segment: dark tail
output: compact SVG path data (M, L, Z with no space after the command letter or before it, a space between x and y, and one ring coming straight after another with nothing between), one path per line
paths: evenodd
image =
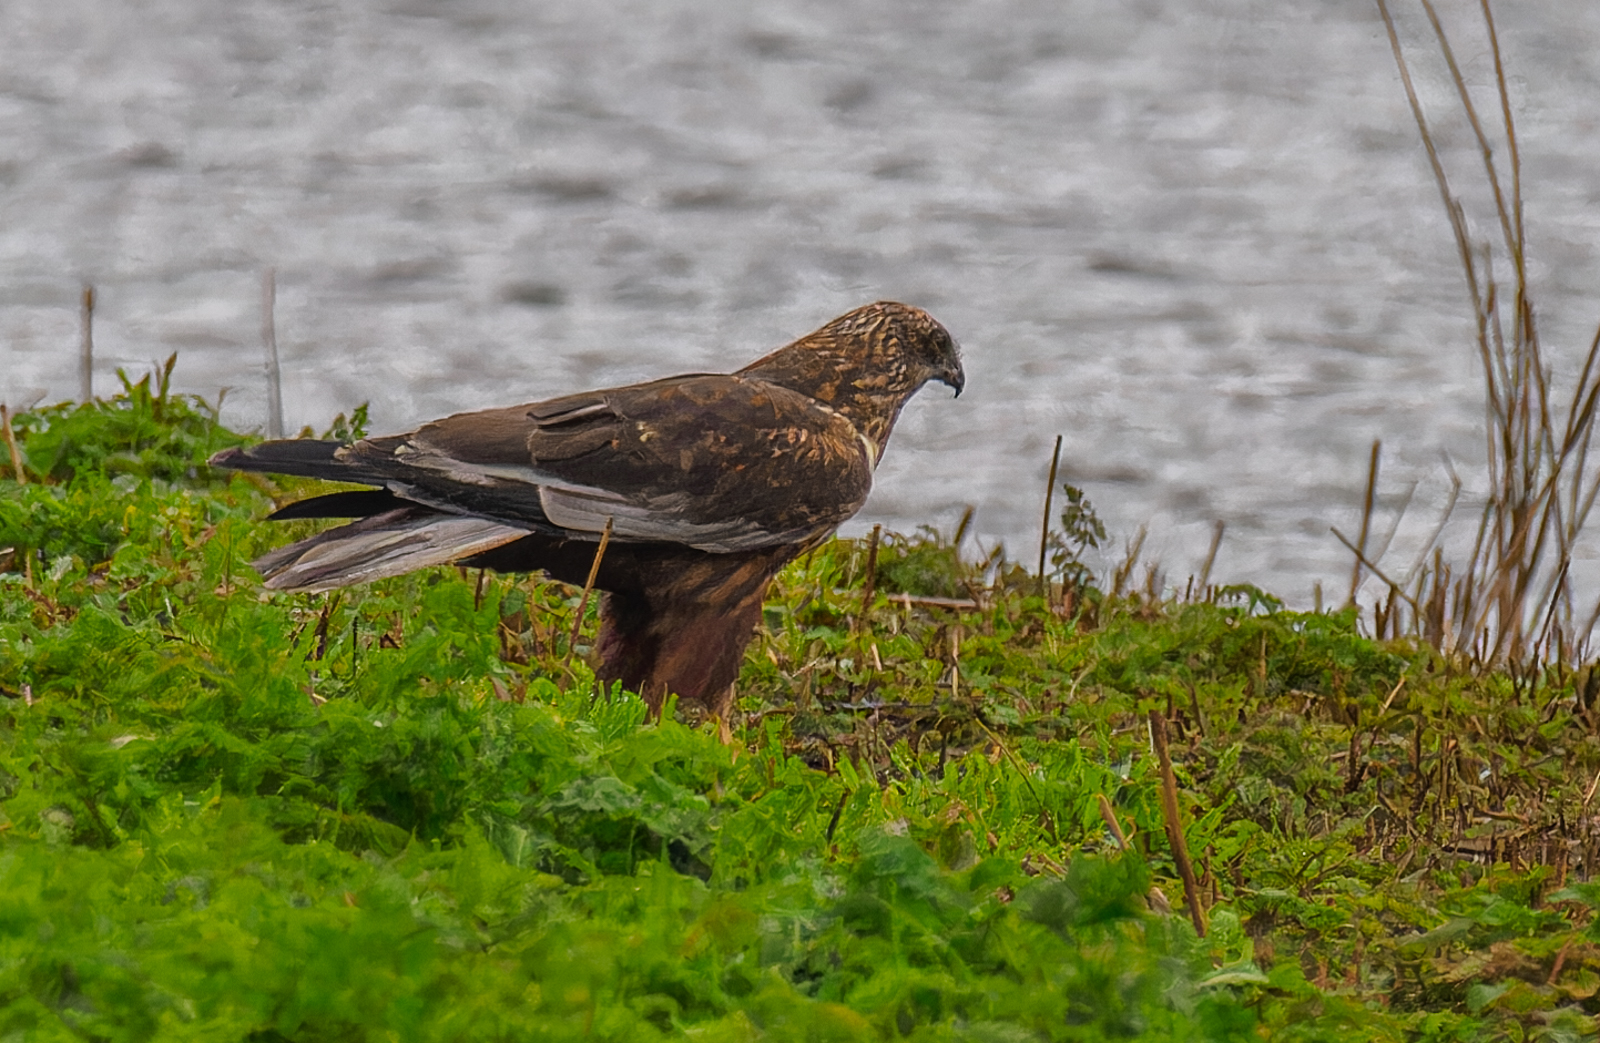
M383 485L384 478L358 464L339 459L337 453L345 444L335 440L294 439L264 442L247 448L232 448L215 454L209 461L210 466L237 470L281 474L373 485Z
M363 518L412 505L384 489L336 492L313 497L292 503L275 511L268 516L269 520L287 520L311 518Z

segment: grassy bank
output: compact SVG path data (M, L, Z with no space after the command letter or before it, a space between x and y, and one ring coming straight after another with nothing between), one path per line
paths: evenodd
M1586 674L1476 674L1418 645L1365 639L1353 613L1290 613L1251 587L1209 592L1198 601L1104 596L1087 586L1050 587L1012 565L970 566L935 535L831 544L782 575L741 678L735 745L677 723L650 724L632 696L594 699L576 591L537 580L436 570L330 596L265 595L246 562L310 524L261 522L274 501L307 489L207 472L204 457L237 440L200 403L166 394L160 374L111 400L14 417L21 474L0 480L0 1034L8 1039L1075 1039L1575 1039L1593 1037L1600 996L1592 800L1600 761L1593 685ZM1151 740L1151 710L1167 725L1193 893L1180 881Z

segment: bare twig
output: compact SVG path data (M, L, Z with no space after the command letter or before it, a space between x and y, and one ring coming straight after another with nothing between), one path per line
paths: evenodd
M5 403L0 403L0 428L3 428L3 434L8 450L16 482L20 485L26 483L26 477L20 452L11 421L10 409Z
M1374 509L1376 484L1381 452L1381 440L1374 440L1371 450L1368 479L1365 489L1359 536L1354 548L1356 555L1356 560L1353 566L1348 604L1355 604L1362 577L1361 572Z
M281 371L275 331L275 268L267 267L262 274L262 337L267 385L268 433L269 438L283 438L285 432L281 383Z
M1057 476L1063 437L1058 434L1055 440L1051 463L1048 476L1039 550L1038 573L1039 595L1044 598L1048 592L1046 563L1051 525L1051 513L1053 502L1053 494Z
M881 524L875 524L870 537L867 556L860 607L857 618L858 629L864 626L875 595L875 588L877 559L882 529Z
M1113 571L1111 596L1120 597L1137 565L1148 530L1142 525L1132 540L1126 544L1124 560Z
M80 313L81 319L80 363L80 402L87 403L93 401L93 315L96 297L95 291L92 285L86 284L82 288Z
M1225 531L1225 522L1219 519L1215 523L1213 535L1199 575L1198 583L1200 597L1205 598L1212 570L1222 542Z
M1185 897L1196 932L1202 939L1207 934L1204 914L1200 904L1199 889L1189 856L1180 816L1176 781L1169 753L1166 720L1159 710L1151 709L1149 713L1151 739L1161 770L1163 819L1174 859L1184 887Z
M908 607L913 606L948 608L958 610L974 610L980 607L980 602L970 599L914 595L904 593L896 593L885 596L887 601Z
M1127 850L1128 842L1125 834L1120 825L1110 801L1102 794L1096 794L1099 811L1102 818L1120 850Z
M597 547L574 618L567 652L563 666L569 666L574 655L585 612L599 572L602 561L613 531L613 518L608 516Z
M1336 528L1329 529L1340 542L1344 544L1355 555L1358 565L1363 565L1416 610L1417 602L1409 595L1405 594L1403 587L1380 570L1378 566L1367 558L1365 554Z

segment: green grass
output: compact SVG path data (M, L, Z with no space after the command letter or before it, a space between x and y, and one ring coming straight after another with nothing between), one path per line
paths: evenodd
M209 473L204 456L241 439L156 377L92 407L57 407L15 418L28 481L0 485L0 1039L1168 1040L1173 1039L1461 1040L1594 1038L1600 995L1592 795L1600 754L1587 676L1474 674L1422 647L1365 639L1353 613L1293 613L1249 587L1198 604L1051 591L1005 562L980 571L933 533L881 541L872 605L861 606L867 546L838 540L787 570L775 588L740 681L735 745L673 722L651 723L632 695L596 698L581 646L567 658L576 591L526 578L430 571L324 597L264 594L246 562L310 526L261 522L273 503L311 488ZM1146 715L1155 708L1170 721L1187 845L1199 873L1205 937L1190 925L1168 845ZM976 599L970 609L891 601L896 593ZM1128 840L1110 835L1104 804Z

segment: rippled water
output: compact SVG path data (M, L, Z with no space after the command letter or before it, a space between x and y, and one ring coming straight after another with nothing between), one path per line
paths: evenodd
M179 383L209 396L227 384L230 422L263 423L259 272L275 266L288 423L322 428L333 413L369 400L376 430L396 430L436 415L692 369L730 369L862 302L889 296L928 307L966 346L969 386L958 402L932 387L909 407L860 526L950 525L972 503L981 540L1031 559L1050 444L1065 435L1064 467L1118 534L1150 525L1150 550L1179 576L1197 566L1218 518L1229 526L1215 578L1255 582L1305 603L1315 579L1337 585L1349 562L1327 527L1353 525L1370 441L1385 439L1389 502L1420 480L1417 513L1443 485L1442 449L1467 476L1481 456L1481 391L1454 251L1374 7L1361 0L1038 0L710 5L693 0L612 3L420 0L390 3L7 0L0 18L0 395L14 404L75 393L78 285L97 285L98 391L115 387L109 370L180 352ZM1524 152L1535 282L1547 343L1573 358L1600 319L1600 8L1590 0L1520 0L1499 12ZM1457 49L1474 85L1491 83L1487 50L1464 19ZM1431 52L1417 52L1425 100L1442 115L1454 106ZM1448 158L1471 164L1466 134L1442 131Z

